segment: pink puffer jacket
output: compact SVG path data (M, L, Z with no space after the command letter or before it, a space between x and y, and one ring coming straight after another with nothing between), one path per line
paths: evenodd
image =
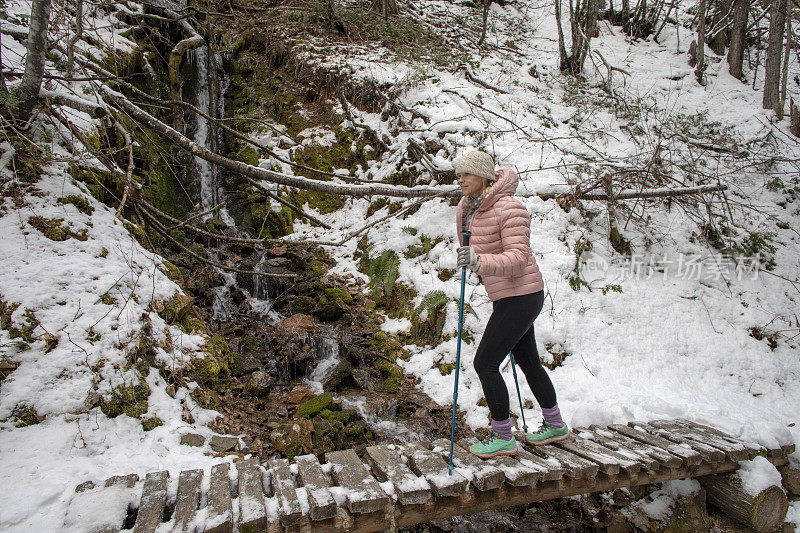
M530 248L530 231L531 217L521 202L513 197L519 181L518 175L511 169L496 170L496 181L473 216L470 229L471 234L469 245L473 247L480 260L480 265L477 272L481 277L489 297L493 301L503 298L533 293L543 290L543 279ZM463 198L457 206L457 228L459 241L461 244Z

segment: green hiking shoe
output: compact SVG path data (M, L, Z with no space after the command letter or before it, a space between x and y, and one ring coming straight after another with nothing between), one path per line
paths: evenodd
M562 428L557 428L550 425L545 421L543 421L542 426L535 432L526 434L525 439L527 443L538 446L548 444L566 439L569 435L570 431L566 423Z
M483 459L491 458L496 456L505 455L511 456L517 454L517 445L514 436L509 440L502 439L493 430L487 438L469 446L468 451L473 454Z

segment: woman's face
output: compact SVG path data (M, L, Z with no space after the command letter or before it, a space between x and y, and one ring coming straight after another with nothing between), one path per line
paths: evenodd
M485 178L480 177L473 174L463 173L458 174L458 181L464 196L478 197L482 193L485 186Z

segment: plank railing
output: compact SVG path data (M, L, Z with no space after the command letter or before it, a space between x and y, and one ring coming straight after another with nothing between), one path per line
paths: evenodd
M229 463L213 465L207 484L202 470L184 471L178 478L176 496L168 497L168 472L153 472L140 482L135 475L110 478L103 486L79 485L70 505L64 525L87 531L118 531L133 528L134 533L148 533L156 530L230 532L236 528L243 533L261 531L365 532L390 530L435 519L588 493L685 478L733 472L741 461L763 455L777 467L784 467L795 446L767 449L735 439L716 429L684 420L579 428L571 439L546 447L521 447L517 456L482 460L468 453L463 442L454 447L454 472L448 476L449 440L443 439L429 443L369 446L360 458L353 449L326 453L322 464L315 455L270 460L261 465L254 457L235 462L236 476L232 478Z

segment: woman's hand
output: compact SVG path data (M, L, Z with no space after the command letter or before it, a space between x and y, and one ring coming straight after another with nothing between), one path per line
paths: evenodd
M468 267L471 271L476 272L480 265L480 261L472 246L462 246L457 249L457 268Z

